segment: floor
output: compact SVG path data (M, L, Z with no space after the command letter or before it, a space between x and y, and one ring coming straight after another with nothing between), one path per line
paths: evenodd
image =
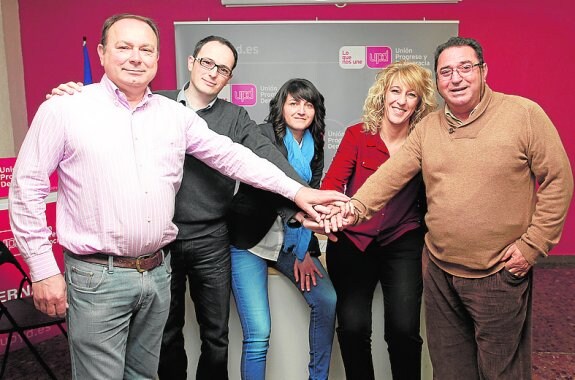
M534 279L534 305L533 310L534 326L533 349L533 380L558 380L575 379L575 257L568 260L563 259L544 264L535 268ZM4 379L19 380L48 379L47 375L34 359L28 350L24 348L10 354L9 360ZM60 336L44 342L38 345L41 355L49 361L58 379L70 379L70 364L66 339Z
M534 329L533 340L533 379L542 380L569 379L575 379L575 270L575 266L565 267L535 268L535 274L533 320Z

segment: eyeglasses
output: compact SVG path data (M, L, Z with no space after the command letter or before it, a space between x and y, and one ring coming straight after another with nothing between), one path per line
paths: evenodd
M201 66L211 71L214 67L216 67L219 74L225 77L230 77L232 74L232 69L231 69L224 65L219 65L215 63L215 61L209 58L193 58L197 61L198 61Z
M471 73L474 67L483 65L483 63L477 63L473 64L470 62L460 64L456 67L446 67L439 70L438 76L440 80L446 81L451 79L455 70L461 77L467 76Z

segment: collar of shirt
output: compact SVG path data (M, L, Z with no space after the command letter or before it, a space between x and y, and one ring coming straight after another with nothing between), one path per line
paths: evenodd
M118 87L118 86L109 79L105 73L101 79L101 83L106 90L113 98L113 99L121 104L125 107L131 110L131 107L125 95ZM136 109L144 106L153 95L148 86L142 99L135 108Z
M211 108L216 101L217 99L217 95L206 107L197 110L191 107L191 105L188 105L188 101L185 92L189 86L191 82L187 82L183 87L178 94L176 101L188 107L196 112L198 111L207 110Z
M449 108L447 104L445 104L444 111L445 115L455 122L458 126L460 126L464 124L464 121L461 120L452 113ZM476 110L478 108L479 104L471 111L469 116L471 117Z

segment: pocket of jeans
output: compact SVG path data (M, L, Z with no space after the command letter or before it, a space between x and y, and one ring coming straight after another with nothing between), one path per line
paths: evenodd
M171 275L172 271L171 262L171 254L165 250L164 251L164 261L162 264L169 275Z
M518 276L511 273L508 269L504 267L501 271L503 277L505 281L506 282L511 285L514 286L520 285L522 283L527 279L528 275L529 274L527 274L523 276Z
M83 269L75 266L69 266L67 269L68 284L73 287L80 290L85 290L92 291L96 290L103 280L105 268L103 266L101 270L95 271Z

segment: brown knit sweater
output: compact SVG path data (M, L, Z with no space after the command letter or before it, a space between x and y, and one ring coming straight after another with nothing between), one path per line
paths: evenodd
M527 99L494 92L487 87L482 101L467 121L458 126L447 119L443 109L429 115L418 124L400 151L377 170L354 195L356 207L361 211L360 221L380 209L421 169L426 187L428 210L425 220L429 231L425 239L432 260L445 271L457 276L472 278L487 276L499 270L505 264L500 261L508 246L515 242L525 258L533 265L539 256L544 256L558 243L573 192L573 177L568 158L559 136L551 121L537 104Z

